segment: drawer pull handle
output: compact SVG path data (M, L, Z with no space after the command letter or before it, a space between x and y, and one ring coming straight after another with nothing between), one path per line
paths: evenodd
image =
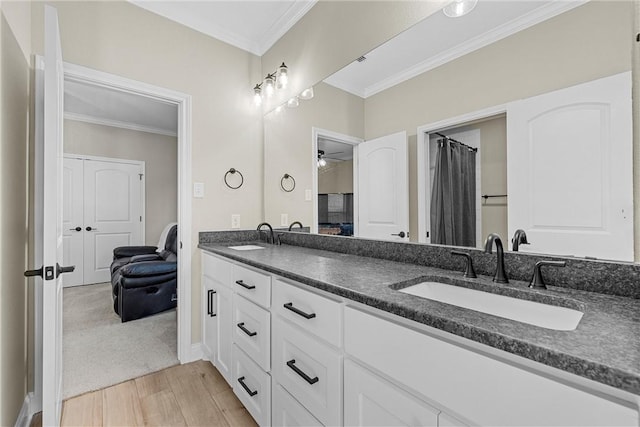
M252 290L250 289L255 289L255 285L249 285L244 283L243 280L237 280L235 283L247 289Z
M246 385L244 381L245 379L244 375L243 377L238 378L238 381L247 393L252 397L258 394L258 392L257 390L253 391Z
M213 313L213 294L216 294L216 291L209 289L211 290L208 290L208 313L210 317L215 317L217 313Z
M306 319L311 319L316 317L316 313L306 313L295 307L294 307L292 302L291 302L284 304L284 308L285 308L305 318Z
M289 367L300 376L307 382L310 384L315 384L319 380L317 376L313 378L309 377L306 373L301 370L296 366L295 365L295 359L286 362L287 366Z
M257 335L257 332L252 332L247 329L244 327L245 323L243 322L237 324L238 328L239 328L249 336L251 337Z

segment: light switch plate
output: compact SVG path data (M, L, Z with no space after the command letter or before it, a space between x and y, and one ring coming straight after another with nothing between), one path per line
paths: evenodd
M194 182L193 187L193 197L196 198L204 198L204 183L198 182Z
M240 214L232 214L231 217L231 228L234 229L239 229L240 227Z
M312 193L310 189L306 189L305 192L305 201L311 201L312 199Z
M281 221L280 225L283 226L288 226L289 224L288 218L288 214L284 213L282 213L281 216Z

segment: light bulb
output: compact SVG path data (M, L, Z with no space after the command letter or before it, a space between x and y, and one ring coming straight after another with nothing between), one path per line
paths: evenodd
M312 99L314 96L314 92L313 87L310 87L301 92L300 96L299 94L300 99L307 100Z
M288 83L288 69L284 62L283 62L279 68L278 67L277 76L277 89L281 89L286 87Z
M263 82L264 86L265 95L268 97L272 96L274 92L275 88L275 83L274 81L275 79L273 74L269 74L265 77L264 84Z
M323 167L326 166L326 161L325 159L321 157L318 161L318 163L319 167Z
M277 114L282 112L284 108L282 105L280 105L275 108L275 113L277 113Z
M255 84L257 85L254 88L254 103L256 106L260 106L262 104L262 100L261 89L259 84Z

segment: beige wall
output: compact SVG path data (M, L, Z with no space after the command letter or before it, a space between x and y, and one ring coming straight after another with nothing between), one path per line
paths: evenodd
M177 221L177 141L175 137L69 120L65 120L64 127L64 152L67 153L141 161L145 161L145 188L146 202L145 243L149 245L156 245L162 231L168 223Z
M219 41L123 1L89 1L85 2L52 2L58 11L63 54L65 61L171 89L192 95L192 180L205 183L205 198L193 200L192 233L192 342L200 342L200 255L197 247L199 231L226 229L230 228L231 213L240 213L242 225L251 227L262 220L263 173L262 132L261 112L252 105L251 90L254 82L260 78L260 59L252 54ZM41 3L33 3L33 40L35 53L42 52L43 39L42 34L43 8ZM224 186L223 175L231 166L241 170L246 181L240 190L233 191Z
M329 162L327 164L324 168L318 168L318 193L353 193L353 161L342 161L337 163Z
M313 221L313 208L312 201L305 201L305 189L312 189L312 168L316 168L317 153L313 153L312 134L313 127L361 138L363 130L363 99L352 95L321 82L315 88L315 97L309 101L301 101L300 107L293 109L286 108L280 113L272 112L264 117L265 134L265 221L275 224L280 224L280 215L286 212L290 221L300 221L307 226ZM280 179L286 172L296 179L296 188L290 194L280 189Z
M0 243L0 349L0 425L11 425L15 423L27 392L28 359L27 352L27 282L23 275L27 265L27 249L28 235L27 224L28 202L28 153L30 93L30 5L26 3L2 2L0 6L0 134L1 141L0 156L0 231L1 236Z

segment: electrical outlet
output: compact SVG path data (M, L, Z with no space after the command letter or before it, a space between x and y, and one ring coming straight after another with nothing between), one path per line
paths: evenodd
M305 201L311 201L312 199L312 191L310 189L306 189L305 192Z
M281 216L281 226L288 226L289 224L288 218L288 214L284 213L282 213Z
M196 198L204 198L204 183L198 182L194 182L193 185L193 197Z
M232 214L231 219L231 228L234 229L239 229L240 227L240 214Z

